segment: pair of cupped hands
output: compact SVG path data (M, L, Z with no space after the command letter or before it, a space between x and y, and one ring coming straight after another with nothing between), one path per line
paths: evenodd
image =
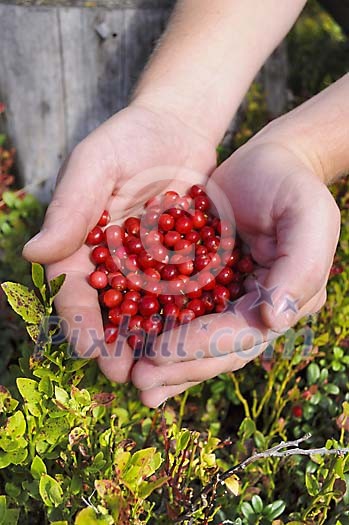
M158 336L153 355L134 361L133 352L126 344L120 355L114 355L114 345L107 345L108 356L96 349L93 355L98 361L100 369L109 379L120 383L130 380L139 389L142 402L152 407L196 384L222 373L239 369L263 351L269 343L304 316L319 311L326 299L326 285L339 235L339 211L329 191L302 156L274 138L276 133L270 134L268 126L216 169L216 147L205 135L189 127L174 116L132 104L99 127L75 148L61 169L53 198L48 208L42 230L24 249L24 257L45 264L49 280L64 272L66 280L56 300L57 311L66 321L68 339L77 329L80 336L76 340L76 352L83 357L95 338L103 339L103 327L97 292L88 285L87 276L94 269L89 257L89 248L84 244L87 234L95 225L104 209L110 210L112 221L118 222L142 207L146 199L166 189L160 182L149 186L148 173L162 166L171 166L174 179L187 169L213 180L230 202L240 236L247 244L258 267L246 284L247 292L233 310L196 319L188 325L183 348L178 352L178 327L171 334L166 355L161 352L161 342L166 334ZM216 352L212 353L212 340L218 332ZM177 187L174 181L167 181L167 189Z

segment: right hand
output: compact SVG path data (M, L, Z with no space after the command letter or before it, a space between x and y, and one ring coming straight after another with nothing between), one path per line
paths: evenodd
M66 274L66 281L55 303L59 315L67 321L67 336L71 338L73 330L79 330L79 337L75 349L82 357L97 339L103 340L103 324L96 290L92 289L87 282L87 276L94 269L89 257L89 248L84 244L87 234L95 225L104 209L108 209L113 221L120 221L124 217L131 215L134 208L141 207L146 199L163 191L165 182L153 184L146 195L141 190L150 183L146 170L163 166L173 166L180 173L181 168L191 169L207 177L216 165L215 147L204 135L200 135L171 114L159 113L135 103L111 118L93 132L75 148L62 167L53 197L47 211L41 233L26 245L23 252L25 258L47 265L47 275L49 279L61 274ZM97 357L102 371L107 370L116 382L128 381L133 361L132 349L126 347L121 357L115 359L103 358L97 348L90 357ZM132 186L125 191L123 186L132 178ZM78 315L83 321L77 320Z

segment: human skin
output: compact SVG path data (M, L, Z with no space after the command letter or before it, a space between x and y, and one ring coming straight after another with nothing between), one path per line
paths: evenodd
M231 313L206 317L209 327L204 334L200 330L200 319L195 320L191 325L192 337L188 333L185 359L175 353L165 359L161 354L161 339L159 338L156 355L150 359L144 358L137 362L132 371L132 381L142 391L141 398L147 406L157 406L168 397L173 396L200 382L219 374L240 368L266 348L264 342L272 340L305 315L319 311L326 299L326 285L338 240L340 227L340 212L326 185L349 171L349 157L347 149L349 138L349 74L298 108L274 121L236 152L213 173L212 177L228 197L233 207L238 231L249 247L259 266L254 279L248 283L248 293L238 305L234 317ZM272 307L265 302L258 308L252 308L256 295L256 281L269 290L275 288ZM222 338L219 357L212 358L212 343L215 333L228 325L233 329ZM250 336L245 342L245 352L236 346L240 333L248 327ZM287 299L295 302L296 312L284 307ZM257 346L253 352L250 346L257 327ZM197 349L201 349L205 357L200 360L195 358Z
M215 148L255 74L270 53L290 28L306 1L282 3L277 0L266 0L262 5L252 0L223 0L214 3L209 0L188 0L179 2L169 27L140 81L129 107L107 121L76 147L62 168L56 190L46 216L41 235L26 246L23 253L27 259L47 264L47 274L49 278L61 273L67 273L67 280L56 302L57 310L68 322L71 331L76 328L81 330L77 350L82 355L89 346L92 338L103 338L102 322L96 292L87 285L86 276L92 269L84 239L105 207L110 210L114 222L128 215L141 204L140 197L135 201L122 189L131 178L138 189L145 185L145 171L165 164L175 166L179 171L189 168L209 177L215 166ZM221 167L213 176L231 197L235 215L243 237L249 237L244 231L236 195L249 200L258 175L246 174L243 166L264 161L268 166L268 184L277 184L270 165L273 153L257 153L253 143L232 158L239 159L239 176L223 176L225 168ZM173 363L161 377L163 367L154 361L159 382L169 387L152 387L139 381L140 371L150 364L142 360L136 364L132 376L135 383L141 390L148 389L141 397L148 406L155 406L164 398L183 390L194 382L191 372L193 362L180 363L181 373ZM133 361L131 349L126 346L121 356L113 359L99 357L100 368L113 380L120 382L129 380ZM239 329L256 325L263 333L271 327L280 329L280 323L272 323L263 306L238 322ZM297 179L300 184L317 187L318 180L304 160L304 154L299 161L297 153L290 152L308 171L300 169L304 176ZM200 363L201 374L197 381L217 374L223 358L217 358L214 363ZM307 301L299 315L307 314L314 305ZM234 327L235 319L219 317L219 321ZM195 340L195 321L190 328L188 340ZM293 228L301 232L302 224L295 215ZM228 369L242 365L231 356ZM327 248L326 264L333 254L332 246ZM144 381L155 371L144 369ZM74 320L77 314L82 316L83 322ZM284 329L297 319L289 319ZM270 257L271 266L278 262ZM156 186L154 195L163 187ZM283 274L284 284L289 277Z

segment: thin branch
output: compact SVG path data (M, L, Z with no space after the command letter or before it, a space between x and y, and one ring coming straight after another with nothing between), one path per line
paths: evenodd
M296 440L284 442L284 441L262 452L253 454L242 462L232 467L221 474L217 473L214 477L194 499L191 510L179 516L175 523L182 522L186 519L190 519L195 511L199 508L202 503L202 500L207 501L207 495L219 484L224 485L224 481L237 472L243 470L249 465L257 460L272 457L287 457L295 455L304 455L308 456L315 455L343 455L349 453L349 448L328 449L324 447L319 448L307 449L299 448L299 445L310 438L311 434L309 433L304 436Z

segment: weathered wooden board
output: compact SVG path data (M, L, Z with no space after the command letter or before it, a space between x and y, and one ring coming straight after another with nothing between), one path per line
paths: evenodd
M141 9L133 8L113 9L100 8L96 9L63 7L24 7L0 3L0 98L7 106L7 126L9 134L18 151L19 170L26 183L43 199L49 199L56 174L63 159L77 142L109 116L126 105L129 93L153 46L165 26L170 11L167 7Z
M112 114L126 105L129 94L156 41L166 25L174 0L102 0L93 2L84 0L0 0L0 98L7 106L7 130L18 152L18 168L24 181L41 199L48 200L61 162L77 142ZM274 54L264 67L261 77L266 89L269 109L272 115L277 115L284 109L286 97L285 70L285 49L281 46ZM97 8L85 7L96 4Z

